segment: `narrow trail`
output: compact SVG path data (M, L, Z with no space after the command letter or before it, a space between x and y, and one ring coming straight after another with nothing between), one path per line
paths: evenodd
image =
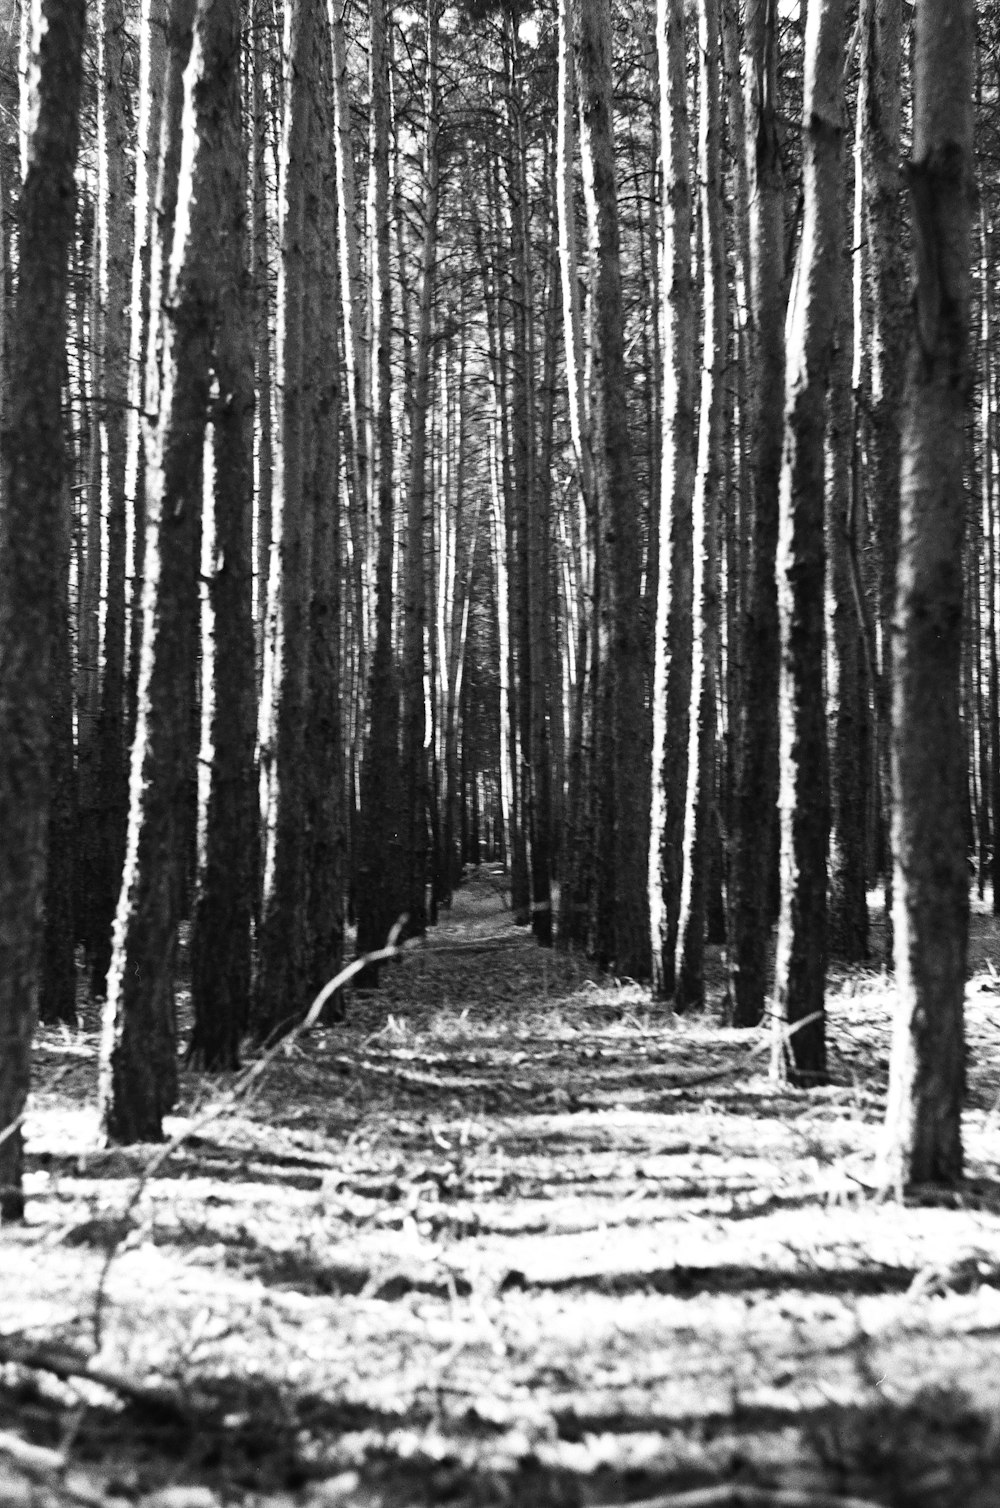
M971 1184L949 1207L884 1206L871 1195L888 1055L888 990L875 973L836 981L830 1000L834 1082L824 1090L776 1092L766 1080L765 1034L728 1031L713 1014L673 1021L638 988L595 978L581 961L539 949L502 904L495 874L478 874L425 941L386 970L381 990L350 995L345 1024L315 1031L278 1060L251 1100L202 1123L148 1182L128 1221L123 1218L151 1148L94 1151L95 1035L43 1032L29 1137L29 1224L0 1235L0 1342L92 1351L98 1276L111 1250L101 1315L99 1364L135 1384L123 1393L10 1361L0 1372L0 1430L60 1449L72 1420L71 1462L103 1493L151 1508L214 1508L215 1503L398 1508L426 1503L598 1506L735 1484L809 1495L834 1492L877 1504L975 1508L1000 1501L1000 1111L1000 1036L995 1025L997 934L979 929L983 972L969 984L971 1083L966 1129ZM218 1086L187 1074L173 1131L198 1118ZM159 1490L197 1487L202 1497L156 1499Z

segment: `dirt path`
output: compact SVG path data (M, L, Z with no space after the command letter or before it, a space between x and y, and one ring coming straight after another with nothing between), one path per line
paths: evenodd
M877 974L834 983L830 999L834 1084L820 1091L775 1093L767 1083L764 1034L723 1030L711 1016L670 1022L639 989L596 982L578 962L542 952L512 926L494 875L483 873L461 891L430 942L392 967L379 993L350 999L347 1025L316 1032L279 1061L251 1103L201 1122L213 1085L186 1077L182 1117L199 1126L134 1197L150 1148L94 1152L95 1036L44 1033L29 1136L29 1225L0 1235L0 1332L26 1347L61 1345L114 1373L111 1390L14 1363L2 1371L0 1430L68 1454L76 1482L105 1500L197 1508L228 1502L359 1508L424 1503L558 1505L621 1503L692 1489L740 1483L818 1498L821 1491L887 1504L974 1508L1000 1503L1000 1037L995 1024L1000 944L988 918L977 917L976 974L969 987L970 1103L966 1126L970 1189L952 1208L881 1206L870 1195L887 1068L889 994ZM11 1461L6 1489L0 1436L0 1508L28 1502Z

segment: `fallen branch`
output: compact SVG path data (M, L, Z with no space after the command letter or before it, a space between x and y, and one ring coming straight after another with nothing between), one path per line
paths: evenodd
M404 914L393 926L385 947L357 958L342 968L317 994L304 1018L263 1052L259 1058L240 1074L227 1092L211 1102L207 1108L172 1137L145 1164L122 1213L123 1235L108 1247L101 1270L94 1299L92 1327L96 1352L101 1349L107 1278L122 1243L129 1233L130 1221L149 1181L164 1163L196 1132L201 1130L248 1093L279 1055L287 1054L299 1038L316 1024L327 1001L351 979L372 963L385 961L395 957L402 951L397 941L408 919Z
M22 1476L38 1486L46 1488L68 1502L83 1508L105 1508L107 1500L103 1491L69 1481L66 1476L68 1463L64 1455L57 1451L33 1445L6 1431L0 1431L0 1457L11 1463Z
M797 1490L768 1489L732 1484L668 1494L623 1505L598 1505L598 1508L884 1508L872 1500L824 1493L811 1493Z
M90 1354L69 1347L37 1345L29 1345L13 1337L0 1335L0 1364L17 1366L29 1371L46 1372L62 1381L84 1380L96 1384L121 1398L162 1416L180 1422L188 1422L191 1417L190 1399L180 1391L160 1385L154 1386L144 1383L130 1373L95 1364Z

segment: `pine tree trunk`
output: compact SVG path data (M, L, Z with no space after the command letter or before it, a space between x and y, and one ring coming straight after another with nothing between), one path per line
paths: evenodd
M777 566L781 660L779 697L780 759L781 902L772 1026L772 1077L804 1084L824 1082L826 1075L824 999L826 955L826 899L829 811L824 672L825 622L825 543L826 403L838 303L843 217L842 179L844 0L811 0L805 41L803 224L788 324L785 424Z
M308 330L306 365L313 408L311 423L315 438L312 466L305 485L305 505L313 511L313 573L310 615L310 662L307 721L307 975L310 995L317 993L341 969L344 947L344 887L346 836L342 699L341 580L344 564L341 553L339 304L340 298L337 234L338 197L335 159L332 152L333 82L329 63L322 62L318 83L318 130L322 147L317 166L316 191L320 205L316 253L319 293L315 301L315 317ZM340 1002L330 1002L328 1016L336 1016ZM321 45L321 63L329 49Z
M692 548L694 621L687 777L683 835L683 861L675 967L675 1005L680 1011L704 1004L704 954L711 817L715 800L716 686L719 646L718 520L720 507L723 403L722 384L726 353L726 290L721 168L721 95L718 0L699 0L699 118L698 151L703 249L703 334L697 466L694 486Z
M370 728L360 774L361 798L355 876L359 955L383 947L393 926L405 908L405 881L403 871L402 796L398 760L399 695L393 658L393 566L395 522L393 488L393 431L391 406L392 292L390 277L390 230L389 167L390 123L388 27L385 0L373 0L370 9L370 82L371 116L369 214L372 240L371 256L374 365L374 444L372 451L374 492L376 497L377 545L375 595L375 640L368 697ZM364 983L377 984L377 971L374 967L364 975Z
M261 692L269 605L268 591L273 528L273 494L274 448L268 194L267 182L268 114L265 92L265 74L268 66L265 0L250 0L252 33L251 160L251 262L254 303L255 437L256 472L254 489L256 546L255 550L254 593L255 649L258 697Z
M427 615L425 568L427 429L431 390L433 292L436 272L439 169L437 76L438 0L427 0L428 55L425 88L424 199L417 330L411 428L411 449L407 496L406 563L403 638L401 757L404 787L404 870L409 935L421 935L427 926L428 812L428 774L425 747L424 638Z
M95 751L99 823L96 872L88 876L92 892L92 982L96 994L104 994L111 951L111 931L122 873L128 817L128 753L125 740L126 562L127 527L126 502L130 381L129 276L133 250L133 219L126 181L128 136L127 83L124 75L126 27L122 0L104 0L99 36L99 266L102 344L101 445L101 510L104 564L104 604L100 650L100 698Z
M746 0L744 29L746 106L746 142L750 212L749 354L752 374L748 407L752 520L747 604L741 631L742 691L738 717L734 841L731 859L730 940L730 991L733 1025L754 1026L763 1016L768 969L771 913L769 894L776 838L777 760L778 622L775 575L784 396L784 182L777 110L778 0Z
M275 519L269 583L269 616L260 725L261 779L264 828L264 874L258 966L251 1007L252 1032L259 1040L286 1029L307 1006L306 909L306 731L310 646L309 622L313 553L313 520L305 500L305 466L312 442L305 365L306 291L317 271L307 256L318 206L310 193L320 148L312 97L320 61L320 25L326 14L321 0L294 0L285 11L285 113L281 155L282 255L278 294L277 377L281 395L281 437L275 479Z
M894 889L897 998L886 1122L885 1178L889 1189L924 1183L954 1183L962 1174L961 1112L965 1072L963 1010L968 922L968 878L964 813L966 748L959 703L962 620L962 570L965 508L964 476L973 149L974 6L971 0L955 0L947 8L921 5L916 15L913 148L909 174L916 281L903 413L900 560L894 627L894 683L892 737Z
M881 654L876 685L879 789L884 833L890 835L892 793L889 762L890 711L893 679L893 636L891 625L896 590L900 496L900 435L906 344L906 314L909 292L904 263L905 244L900 167L900 87L902 19L902 0L863 0L859 21L861 48L858 112L864 212L865 268L871 317L870 364L871 395L868 430L869 483L877 557L877 616ZM892 857L886 854L886 960L892 962Z
M611 791L601 788L597 827L598 867L604 904L598 908L602 927L611 919L611 953L618 975L643 980L651 973L647 876L649 841L645 758L636 755L648 747L645 706L646 660L640 610L640 554L639 519L628 427L620 246L612 116L611 23L609 0L572 0L575 58L580 101L581 145L587 203L595 318L593 389L600 439L595 470L601 504L601 544L608 556L599 590L606 590L603 626L605 685L595 678L593 691L603 712L609 716L610 757L595 761L598 781L611 774Z
M0 1221L23 1218L21 1118L29 1089L30 1051L39 981L42 907L50 801L49 727L53 679L52 627L61 606L59 572L53 542L65 528L66 482L62 407L68 258L74 230L74 186L85 18L83 0L37 0L25 10L33 67L30 84L31 130L26 142L26 169L21 195L19 280L10 337L9 385L0 432L0 474L3 486L0 514L0 742L4 755L0 770L0 913L5 919L0 938Z
M695 423L694 390L695 312L691 273L692 216L687 98L687 55L683 6L680 0L659 0L657 11L660 93L660 133L664 148L665 176L662 266L666 285L662 306L664 312L662 438L659 509L659 573L654 651L652 788L649 886L653 990L663 1000L673 996L682 870L683 823L687 784L688 726L691 697L693 584L692 503L695 475Z
M829 399L827 454L828 487L826 531L830 589L828 596L827 716L830 757L831 832L830 844L828 937L831 955L849 963L863 963L868 955L868 919L866 885L866 829L867 773L870 760L868 695L863 644L854 586L855 566L859 547L856 500L853 495L853 398L851 388L853 328L851 301L851 257L846 249L840 254L839 297Z
M193 1030L188 1055L198 1066L214 1071L236 1069L249 1009L252 917L256 886L256 799L255 782L256 684L252 602L253 548L253 351L247 241L245 181L240 80L240 9L238 0L213 0L203 23L204 42L218 86L217 169L219 314L214 352L215 392L211 410L213 475L212 518L205 554L210 562L202 671L208 746L202 750L202 766L210 764L209 787L191 937Z

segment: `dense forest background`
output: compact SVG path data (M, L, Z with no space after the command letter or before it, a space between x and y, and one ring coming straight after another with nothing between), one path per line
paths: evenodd
M995 339L997 99L1000 37L991 7L861 0L518 4L199 0L28 0L7 10L0 61L3 330L0 549L0 1180L5 1217L23 1213L21 1131L36 1001L46 1022L77 1018L80 959L104 1013L100 1090L103 1133L114 1142L158 1140L178 1089L178 943L191 970L190 1063L233 1070L243 1041L272 1042L301 1022L320 993L328 1022L343 1008L338 973L352 954L368 987L386 958L434 924L469 864L504 864L515 918L545 947L577 950L679 1012L704 1003L706 945L726 941L731 1023L772 1022L776 1081L825 1082L825 963L869 960L868 892L884 884L900 1004L889 1113L891 1182L952 1181L961 1175L962 1000L970 880L995 897L1000 807Z

